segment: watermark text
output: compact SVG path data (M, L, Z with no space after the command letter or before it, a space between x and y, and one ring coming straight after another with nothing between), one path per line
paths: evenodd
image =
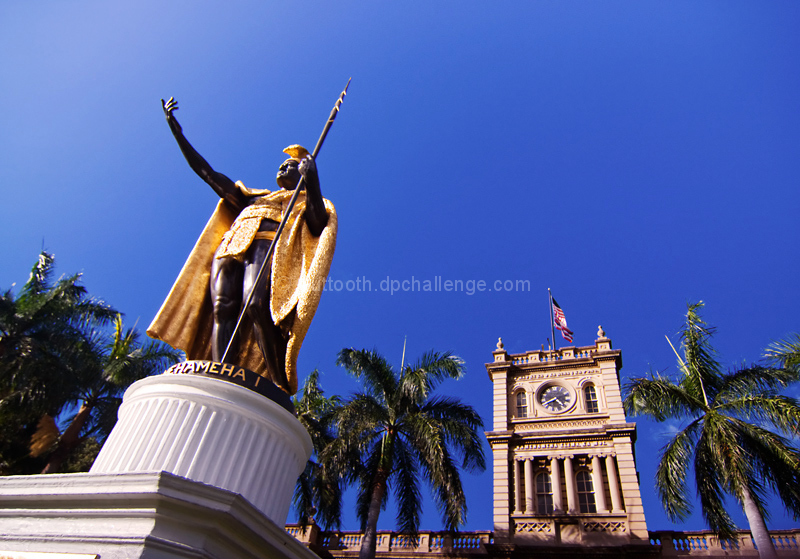
M418 278L413 275L407 278L395 278L388 276L375 281L365 276L345 280L328 277L317 287L323 291L342 292L370 292L387 293L391 295L399 293L461 293L472 296L479 293L490 292L528 292L532 289L530 280L522 279L495 279L497 280L447 278L437 275L425 278Z

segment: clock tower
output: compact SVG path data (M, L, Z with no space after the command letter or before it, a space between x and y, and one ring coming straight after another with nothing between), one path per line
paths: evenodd
M493 387L493 427L487 435L493 454L494 484L494 530L496 543L517 546L629 546L649 545L634 456L635 424L627 422L622 405L619 374L622 364L621 351L612 349L611 341L600 328L594 345L509 354L499 340L491 362L486 365Z

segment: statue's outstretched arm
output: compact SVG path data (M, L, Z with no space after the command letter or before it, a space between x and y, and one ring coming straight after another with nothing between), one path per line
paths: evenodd
M166 101L162 100L162 107L171 130L184 156L192 169L223 199L237 212L241 211L247 204L246 196L238 189L233 181L224 174L214 171L210 165L193 147L184 136L182 129L173 113L178 107L177 101L172 97Z
M314 236L320 236L328 221L328 216L321 193L320 184L316 167L313 157L307 154L300 162L298 169L303 176L306 192L306 207L304 216L309 229Z

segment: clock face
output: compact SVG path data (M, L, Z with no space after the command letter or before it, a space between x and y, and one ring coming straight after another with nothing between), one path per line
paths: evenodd
M567 410L571 405L572 396L566 387L558 385L551 385L542 391L539 396L539 402L547 411L554 412L561 412Z

